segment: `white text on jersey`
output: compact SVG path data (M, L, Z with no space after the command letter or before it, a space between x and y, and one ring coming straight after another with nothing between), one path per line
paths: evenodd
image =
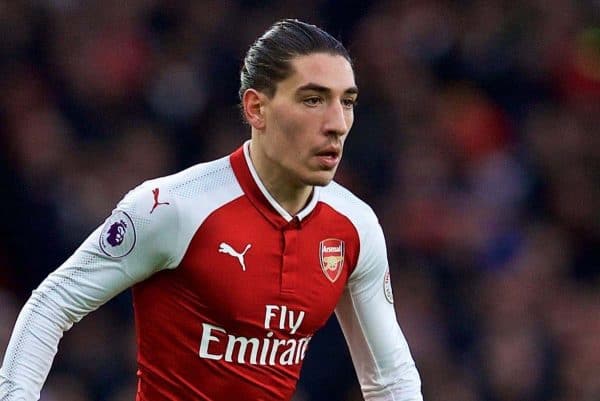
M300 311L296 320L295 317L295 312L291 310L288 311L287 307L284 305L280 306L274 305L266 305L265 318L264 327L269 330L271 326L271 319L279 314L279 329L283 330L286 329L286 322L290 330L290 334L295 334L297 330L300 326L303 320L305 313L304 311Z
M199 357L214 360L223 360L227 362L236 362L241 364L262 365L286 365L299 364L304 359L307 347L312 336L297 338L283 339L273 338L273 331L268 331L263 338L255 337L234 336L230 334L223 328L203 322L202 327L202 335L200 343ZM301 325L305 315L305 311L298 311L288 310L287 306L266 305L264 327L270 330L272 318L276 318L274 324L278 323L281 330L289 329L290 334L294 334ZM226 341L224 353L216 352L215 348L221 341ZM211 343L213 347L211 352Z

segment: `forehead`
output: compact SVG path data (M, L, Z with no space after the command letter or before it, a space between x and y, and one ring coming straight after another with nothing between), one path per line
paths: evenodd
M315 53L308 55L298 56L292 59L290 63L293 72L290 76L279 83L278 88L284 90L289 90L293 91L300 87L309 83L315 84L336 91L343 92L356 86L354 76L354 72L350 63L343 56L324 53Z

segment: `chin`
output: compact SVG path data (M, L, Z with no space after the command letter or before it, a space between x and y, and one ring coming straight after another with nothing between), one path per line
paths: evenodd
M311 175L305 182L309 185L314 186L325 186L329 184L334 178L334 172L333 172L327 171L329 172L320 172L316 174Z

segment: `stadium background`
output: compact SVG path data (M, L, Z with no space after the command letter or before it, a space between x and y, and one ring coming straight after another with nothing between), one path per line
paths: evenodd
M387 235L398 316L420 370L425 400L464 401L597 401L600 397L600 187L600 1L535 0L433 1L360 1L308 0L297 1L63 0L0 1L0 353L2 357L17 312L35 286L73 251L80 241L107 216L126 191L142 181L229 153L248 137L237 110L238 70L245 50L273 21L293 16L322 26L346 43L354 57L361 97L338 179L374 206ZM42 401L132 401L135 390L135 357L129 293L123 294L67 332L42 397ZM338 325L333 320L312 342L296 401L348 401L361 399Z

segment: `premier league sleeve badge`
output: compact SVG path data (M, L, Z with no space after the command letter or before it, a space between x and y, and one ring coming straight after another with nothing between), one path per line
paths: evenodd
M388 269L385 274L384 279L384 294L387 301L391 304L393 304L393 295L391 282L389 269Z
M99 244L102 251L108 256L114 258L120 258L129 254L134 248L136 241L136 233L133 221L127 213L123 211L116 211L107 219L100 235Z

